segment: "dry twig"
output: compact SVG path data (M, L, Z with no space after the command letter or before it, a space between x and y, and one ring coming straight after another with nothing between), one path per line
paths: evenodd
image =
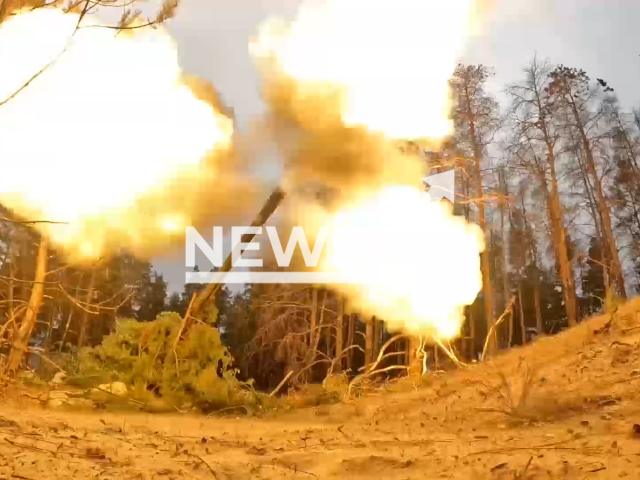
M410 367L404 366L394 366L376 370L376 368L385 357L385 351L394 341L407 337L407 334L397 334L388 340L382 347L375 362L373 363L368 371L355 377L350 383L348 389L348 395L350 396L353 387L367 378L375 374L397 369L407 369Z
M278 392L286 383L293 374L293 370L291 370L277 386L269 395L269 397L271 397L275 396Z
M513 313L513 309L515 302L515 297L512 297L507 307L503 313L500 317L497 322L492 325L487 335L483 349L481 360L484 360L486 355L489 343L491 338L495 333L497 328L507 317Z

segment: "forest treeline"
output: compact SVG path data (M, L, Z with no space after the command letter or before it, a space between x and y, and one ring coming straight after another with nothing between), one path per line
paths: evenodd
M452 116L456 131L437 152L422 152L432 173L456 169L456 214L480 225L488 247L481 260L484 287L474 304L467 309L462 335L451 347L461 358L477 358L485 344L487 332L510 304L513 312L487 344L489 352L528 342L535 334L553 334L618 301L638 293L640 282L640 112L621 108L613 86L581 70L532 59L518 82L504 87L505 102L499 103L486 89L492 70L480 65L459 65L450 81L454 101ZM354 374L373 363L390 372L403 370L416 356L434 363L443 352L423 346L416 339L402 338L392 342L395 332L386 331L383 319L365 318L349 309L347 299L332 291L307 285L254 285L237 294L223 288L208 319L218 327L242 378L253 378L260 388L274 388L289 371L292 383L323 380L327 372L348 371ZM119 317L149 321L165 310L185 314L198 285L185 285L183 292L168 295L166 283L148 262L138 260L125 252L83 268L66 265L61 254L51 249L42 293L43 302L27 348L29 365L41 364L32 359L98 344L116 328ZM0 335L3 355L14 345L34 284L39 237L29 224L20 223L9 211L0 211Z

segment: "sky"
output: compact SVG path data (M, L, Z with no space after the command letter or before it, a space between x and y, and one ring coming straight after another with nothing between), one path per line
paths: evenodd
M593 78L603 78L615 89L623 106L628 109L640 106L640 0L492 0L492 9L483 20L480 33L469 40L459 61L466 63L480 63L492 67L495 74L490 88L499 96L501 89L521 78L523 69L534 55L552 62L583 69ZM300 4L300 0L235 0L231 1L181 0L177 16L171 21L170 30L177 43L181 66L184 70L210 80L221 93L225 103L234 108L238 129L245 130L251 119L263 111L258 77L248 53L248 42L263 21L273 15L293 19ZM155 267L169 283L169 291L182 291L184 279L183 252L171 252L164 258L154 260ZM438 47L425 45L425 57L416 61L428 61L429 49ZM424 26L429 29L429 22L438 19L425 19ZM240 219L239 224L249 223L252 219Z

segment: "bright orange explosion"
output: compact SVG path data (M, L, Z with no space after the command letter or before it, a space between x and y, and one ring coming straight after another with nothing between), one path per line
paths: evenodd
M285 106L295 111L294 119L303 118L312 124L308 130L328 137L304 152L322 158L313 148L332 149L330 134L340 131L340 126L313 125L313 117L324 120L317 103L329 90L340 93L342 129L365 128L370 134L369 150L378 154L388 149L399 139L426 140L432 143L451 133L449 81L476 15L474 0L326 0L305 2L294 22L269 21L263 27L250 49L263 69L266 82L293 81L296 90L295 101ZM393 327L446 339L458 336L463 320L463 307L473 302L481 287L479 254L485 246L479 228L453 216L450 209L430 202L423 194L420 176L411 177L406 185L396 185L405 172L425 171L424 160L406 155L394 155L380 183L377 179L365 185L334 186L342 195L342 205L331 210L303 208L296 221L312 232L322 225L343 226L345 231L333 246L333 253L321 268L340 272L348 277L363 280L362 284L339 286L355 307L383 319ZM380 135L387 139L384 146L379 145Z
M72 36L79 16L45 8L10 17L0 27L0 103L6 100L49 62L54 61L43 73L13 98L0 107L0 202L25 218L69 223L65 225L42 226L55 243L63 245L68 253L83 258L95 258L113 246L123 246L139 252L161 244L172 234L182 235L194 206L180 204L175 195L168 198L167 192L182 180L190 182L211 182L215 173L201 161L215 150L222 151L230 146L232 122L199 99L182 83L176 49L171 38L161 29L144 28L118 34L108 28L93 28L88 21ZM151 198L152 210L139 208L140 202Z

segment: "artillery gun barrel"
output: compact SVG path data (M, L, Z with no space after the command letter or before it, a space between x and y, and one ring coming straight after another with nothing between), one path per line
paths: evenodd
M262 227L277 209L285 197L285 192L280 187L276 187L266 201L261 210L251 225L251 227ZM222 284L218 283L207 284L207 287L198 294L193 303L190 314L194 318L200 318L204 311L206 306L210 301L214 301L217 293L221 288ZM233 267L232 251L226 258L219 272L229 272ZM255 233L247 233L241 236L241 243L251 243L255 236Z

